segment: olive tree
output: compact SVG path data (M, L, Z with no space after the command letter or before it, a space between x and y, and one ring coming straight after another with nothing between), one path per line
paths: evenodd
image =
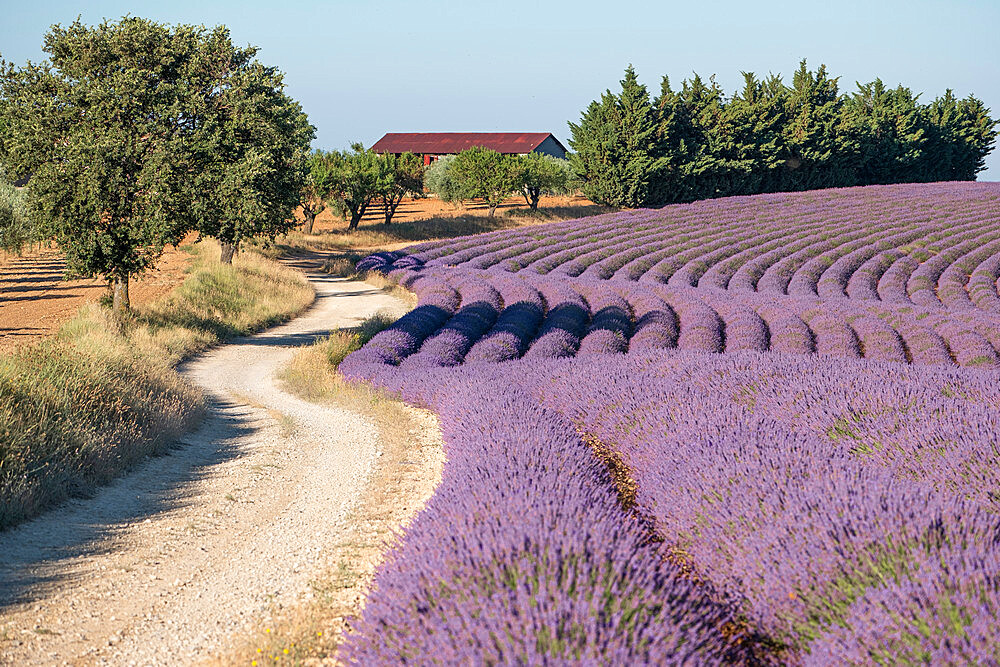
M38 235L38 230L32 223L29 217L26 204L26 191L17 188L6 179L4 172L0 168L0 249L17 252L21 250L25 244L36 239Z
M12 179L30 178L27 203L33 215L47 222L47 230L65 251L69 274L86 277L101 276L112 286L114 312L120 316L129 308L128 279L154 266L166 244L176 244L192 226L193 177L199 167L188 145L196 130L189 90L191 75L206 74L212 65L201 47L204 30L188 26L171 28L139 18L127 17L118 22L105 22L93 29L77 21L68 27L53 26L43 42L50 60L18 68L7 62L0 63L0 95L5 131L0 140L0 161Z
M349 151L334 151L332 155L333 183L333 195L350 215L348 229L353 230L357 228L368 207L379 194L384 167L384 162L378 154L364 148L362 144L354 143Z
M573 171L569 161L551 156L538 153L531 153L520 158L520 176L521 190L526 202L531 209L537 209L539 201L542 195L550 195L565 194L571 191L571 183L573 179Z
M432 193L436 195L443 201L454 204L460 205L466 197L461 190L460 184L456 179L451 167L455 159L455 155L447 155L439 158L430 164L426 169L424 177L424 185Z

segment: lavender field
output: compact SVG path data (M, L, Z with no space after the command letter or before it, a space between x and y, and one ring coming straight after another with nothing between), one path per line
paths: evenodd
M616 214L425 244L368 257L358 266L388 274L418 294L421 305L341 363L341 371L432 408L441 418L448 458L441 485L384 564L360 623L346 643L345 657L361 664L405 662L659 664L956 664L1000 662L1000 198L1000 183L944 183L869 187L731 198Z

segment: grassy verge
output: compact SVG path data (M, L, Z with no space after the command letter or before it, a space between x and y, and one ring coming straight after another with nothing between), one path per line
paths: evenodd
M182 358L227 338L252 332L286 319L305 308L313 300L313 291L301 274L251 253L239 255L232 266L219 265L217 245L203 242L189 249L195 256L186 282L164 297L137 311L119 336L105 308L89 304L53 338L0 357L0 530L14 525L70 497L86 495L149 454L163 453L180 434L195 427L203 414L202 396L176 373L173 367Z
M409 407L368 386L345 383L335 370L342 358L391 321L377 315L355 329L339 331L300 350L281 374L289 391L316 403L332 405L356 412L379 426L380 455L360 501L344 524L349 527L338 543L331 545L334 567L313 579L311 599L300 605L274 610L269 620L247 637L246 643L231 654L219 658L218 664L274 664L276 658L294 664L309 664L334 658L348 622L359 612L383 555L402 527L430 496L440 479L443 457L436 419L427 412Z

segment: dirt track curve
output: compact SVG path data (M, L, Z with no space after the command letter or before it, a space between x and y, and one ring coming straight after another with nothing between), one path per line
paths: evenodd
M347 512L360 493L379 452L378 427L355 413L332 406L321 407L285 393L274 376L299 346L334 328L349 326L380 310L404 312L404 303L366 284L311 274L318 300L306 314L280 327L215 349L182 367L181 372L204 389L212 401L211 416L171 454L148 461L90 499L74 501L0 536L0 664L190 664L232 648L276 605L291 605L308 596L310 577L331 565L329 547L344 529Z

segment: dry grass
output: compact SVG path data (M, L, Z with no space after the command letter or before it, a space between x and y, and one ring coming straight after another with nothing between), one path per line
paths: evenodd
M183 357L232 336L247 333L288 318L312 302L313 292L307 281L298 273L252 254L241 255L231 267L218 264L218 246L198 244L190 276L175 291L137 311L119 334L107 310L97 305L86 305L56 336L0 357L0 529L14 525L69 497L88 494L146 456L163 452L178 436L199 423L204 408L200 393L185 383L172 366Z
M351 348L359 330L347 330L301 349L281 375L290 391L310 401L331 404L360 414L379 426L380 456L363 494L346 523L350 527L339 543L331 545L333 567L313 579L311 599L302 605L273 611L270 620L249 636L244 646L218 660L218 664L273 664L275 658L295 664L337 664L336 652L351 619L359 613L383 556L416 511L427 501L439 481L444 460L436 418L430 413L412 408L369 386L345 383L335 370L346 340ZM384 318L361 325L367 336L386 324Z

